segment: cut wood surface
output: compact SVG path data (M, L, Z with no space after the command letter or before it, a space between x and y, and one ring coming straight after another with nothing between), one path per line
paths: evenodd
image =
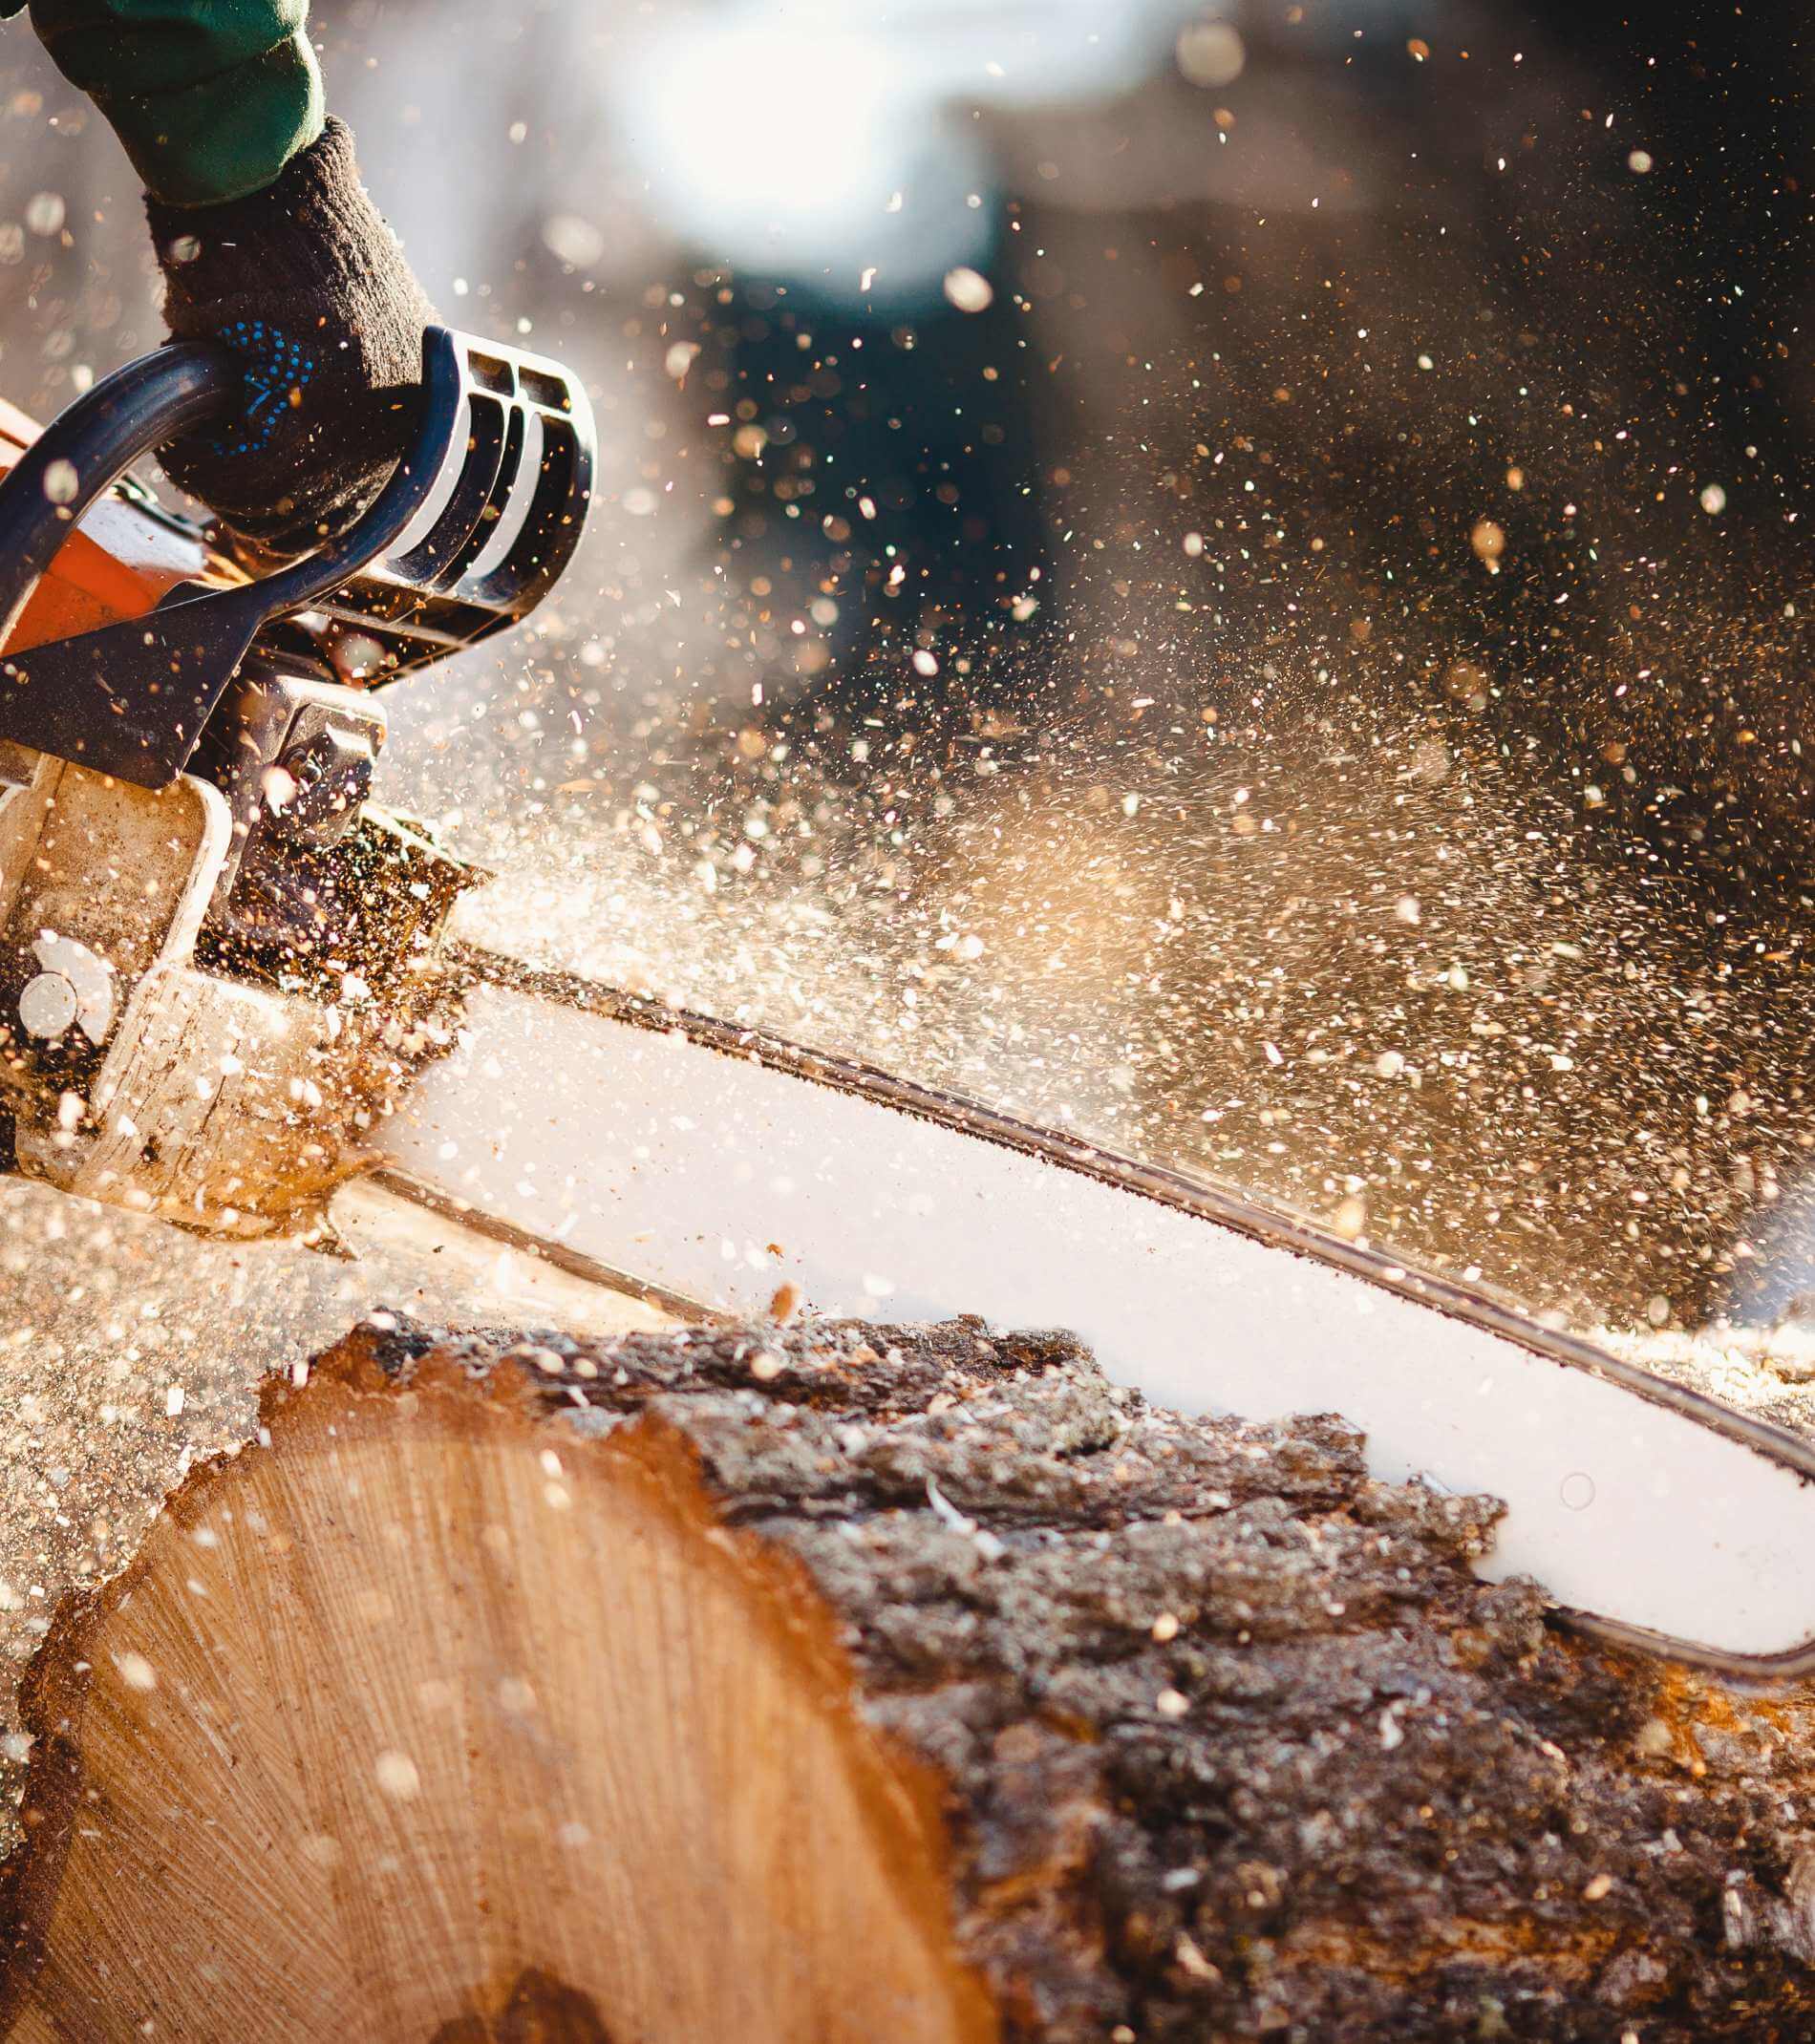
M29 1677L26 1841L0 1881L0 2035L23 2039L427 2039L438 2044L1211 2044L1508 2038L1790 2043L1815 2034L1815 1697L1752 1694L1585 1647L1548 1629L1536 1586L1480 1583L1468 1565L1491 1538L1493 1504L1370 1480L1356 1433L1331 1417L1261 1427L1152 1411L1059 1335L995 1336L964 1322L920 1331L832 1324L508 1340L371 1327L264 1398L262 1441L193 1473L118 1579L63 1606Z

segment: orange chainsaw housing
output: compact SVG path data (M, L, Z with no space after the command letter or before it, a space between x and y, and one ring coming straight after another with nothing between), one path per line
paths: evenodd
M13 653L149 611L178 584L198 579L239 578L208 549L200 532L186 531L179 522L153 514L118 490L99 499L69 536L32 595L18 627L0 652ZM10 470L21 451L37 437L39 426L13 406L0 398L0 474Z

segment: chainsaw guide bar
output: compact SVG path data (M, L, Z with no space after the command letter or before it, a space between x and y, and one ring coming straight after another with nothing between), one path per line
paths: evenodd
M475 977L457 1051L426 1069L379 1132L386 1184L502 1240L542 1248L560 1267L686 1312L764 1316L785 1287L804 1309L910 1321L972 1312L999 1327L1063 1326L1090 1344L1110 1374L1162 1404L1264 1419L1330 1410L1363 1429L1376 1476L1501 1497L1508 1506L1486 1572L1537 1577L1583 1632L1742 1677L1787 1679L1815 1671L1815 1447L1534 1319L1483 1290L1405 1265L1228 1192L761 1032L686 1012L486 952L464 951Z

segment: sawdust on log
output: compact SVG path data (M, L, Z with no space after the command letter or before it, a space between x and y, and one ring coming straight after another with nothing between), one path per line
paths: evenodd
M997 1337L959 1321L935 1329L685 1333L614 1343L601 1378L549 1380L582 1429L658 1413L694 1442L708 1481L743 1524L797 1553L846 1624L869 1716L934 1762L951 1785L961 1942L996 1989L1012 2035L1055 2044L1097 2040L1516 2038L1808 2039L1815 2027L1815 1697L1739 1695L1679 1670L1589 1649L1548 1628L1537 1585L1481 1583L1468 1565L1491 1541L1497 1504L1370 1480L1358 1433L1335 1416L1262 1426L1168 1414L1116 1385L1065 1335Z
M1174 1416L1116 1386L1064 1335L995 1336L961 1321L921 1331L834 1324L514 1342L401 1329L358 1337L362 1364L405 1384L430 1355L484 1379L515 1372L557 1426L582 1437L651 1423L686 1440L723 1522L800 1560L839 1622L863 1715L944 1780L956 1948L992 1991L1007 2037L1048 2044L1203 2044L1203 2040L1579 2039L1786 2044L1815 2035L1815 1696L1744 1694L1676 1669L1589 1648L1549 1628L1537 1586L1479 1582L1469 1565L1491 1541L1495 1503L1370 1480L1357 1433L1333 1416L1262 1426Z

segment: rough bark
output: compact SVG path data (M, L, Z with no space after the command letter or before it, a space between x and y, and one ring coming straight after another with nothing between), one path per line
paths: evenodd
M265 1404L269 1444L195 1474L126 1577L62 1611L33 1671L29 1840L9 1872L10 1960L0 2003L16 2037L130 2035L151 2012L163 2034L276 2036L243 1971L296 1972L296 1910L327 1912L321 1938L363 1940L372 1977L332 1969L332 2034L673 2040L697 2034L726 1974L781 1967L757 1996L770 2036L999 2037L1054 2044L1481 2039L1804 2040L1815 2033L1815 1695L1739 1693L1676 1669L1592 1650L1548 1628L1539 1588L1475 1578L1496 1506L1369 1480L1356 1432L1328 1416L1266 1427L1178 1417L1115 1387L1062 1335L994 1336L965 1322L909 1331L846 1324L639 1334L589 1346L367 1330ZM548 1623L607 1634L654 1577L682 1586L641 1639L673 1712L626 1703L660 1760L646 1858L679 1873L614 1887L598 1872L621 1842L591 1838L579 1879L545 1783L587 1781L611 1757L578 1736L594 1693L620 1683L605 1651L570 1698L556 1669L526 1668L535 1710L459 1715L474 1772L437 1759L429 1728L383 1735L370 1694L467 1685L493 1679L465 1643L506 1622L527 1643ZM314 1888L241 1867L250 1810L283 1833L284 1794L327 1779ZM236 1578L242 1601L173 1592L203 1531L257 1501ZM528 1453L566 1498L554 1548L542 1517L498 1506L485 1470ZM416 1740L405 1822L366 1779L379 1736ZM642 1989L626 1956L675 1924L706 1952ZM242 1611L279 1639L237 1689L222 1670ZM369 1505L396 1468L419 1475L414 1522ZM694 1836L709 1807L745 1844L701 1860ZM176 1662L145 1692L135 1627ZM498 1778L523 1791L507 1820L479 1809ZM559 1751L544 1778L521 1754L539 1739ZM490 1900L464 1928L467 1868ZM344 1610L388 1586L363 1629ZM670 1531L625 1535L633 1507ZM712 1602L685 1587L724 1564ZM743 1623L763 1648L718 1651Z

